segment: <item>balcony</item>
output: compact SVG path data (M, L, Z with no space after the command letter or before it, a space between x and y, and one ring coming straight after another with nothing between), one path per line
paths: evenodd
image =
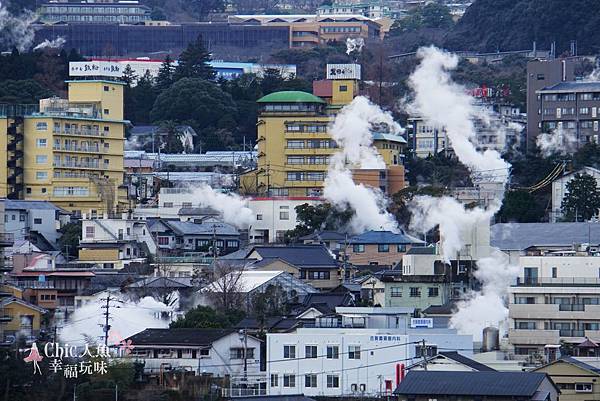
M104 131L84 129L63 129L61 130L57 130L53 131L54 136L55 135L80 136L103 137L108 135Z
M560 339L558 330L532 330L510 329L509 332L509 341L511 344L522 345L536 345L559 344Z
M568 286L600 286L600 278L590 277L562 277L558 278L540 277L518 277L515 286L535 287L546 286L550 287L555 286L555 287Z
M53 167L60 168L69 168L73 169L80 168L99 169L99 163L77 163L67 162L63 162L61 163L53 163Z
M559 331L559 336L562 337L584 337L585 335L585 331L583 330L566 329L562 329L560 330Z
M67 152L71 152L94 153L106 153L106 151L102 148L98 146L84 146L86 147L80 146L55 146L54 145L53 150L61 152L62 151Z

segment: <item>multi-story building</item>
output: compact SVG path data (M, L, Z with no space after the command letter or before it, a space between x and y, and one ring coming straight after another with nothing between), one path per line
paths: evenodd
M41 235L54 246L59 237L58 229L68 222L69 217L67 212L59 208L47 201L29 201L5 199L0 201L4 206L4 227L7 233L11 233L15 240L29 240L34 242L34 236Z
M371 396L384 395L385 390L391 392L398 383L397 369L401 369L401 365L409 366L415 359L437 354L438 349L451 349L470 350L473 346L471 335L458 335L454 329L432 327L430 319L412 319L413 308L386 308L336 307L336 313L315 317L315 328L298 328L289 333L267 333L267 374L269 395L286 395L302 393L309 396ZM468 355L473 353L469 351L461 351Z
M598 116L600 107L600 82L561 82L554 85L545 87L536 91L538 110L541 114L540 119L540 132L544 133L561 129L573 133L579 144L594 142L598 142L600 116Z
M49 201L59 207L77 213L93 210L100 212L113 212L118 208L118 204L125 196L123 185L123 145L124 135L123 96L123 84L115 81L101 80L68 80L68 99L51 98L41 100L39 106L24 107L3 105L0 109L0 131L2 139L0 143L0 164L8 166L0 172L0 196L16 199Z
M523 355L536 354L541 358L553 356L545 353L562 344L579 344L587 338L597 342L600 338L600 283L598 266L600 261L599 256L578 256L572 251L554 252L552 256L520 256L520 273L515 285L509 287L509 342L514 348L515 354Z
M359 3L334 3L330 5L324 4L317 8L317 15L320 16L347 15L360 15L374 19L378 19L389 15L390 11L389 6L382 1L366 1Z
M527 65L527 146L529 147L535 144L537 136L542 132L542 111L538 91L543 89L563 82L570 82L575 80L574 63L572 59L545 59L529 61Z
M329 158L338 151L337 145L328 131L337 111L351 102L358 93L358 81L360 77L360 69L355 65L328 65L328 80L314 83L314 91L318 96L305 92L295 91L276 92L259 99L258 144L258 169L249 172L242 177L241 185L250 193L267 194L274 196L319 196L322 192L323 183L329 166ZM402 164L402 150L406 141L399 135L373 133L373 141L387 166L385 170L355 170L354 175L357 182L373 185L387 193L392 193L404 187L404 168Z
M409 235L403 231L396 233L381 230L383 231L368 231L352 237L348 241L348 245L346 252L349 262L355 265L367 265L387 267L394 267L401 262L403 257L413 246L420 245L424 245L423 241Z
M316 46L334 41L343 42L348 38L378 39L383 37L381 25L370 18L360 15L331 15L323 16L312 14L304 15L233 15L229 17L229 24L243 24L254 23L262 26L285 27L290 30L289 45L291 48Z
M105 3L103 2L82 2L78 3L72 2L52 2L41 5L39 11L39 18L40 22L47 24L65 23L92 24L117 23L122 24L137 24L142 22L151 20L151 11L149 7L145 6L134 0L135 1L122 1Z

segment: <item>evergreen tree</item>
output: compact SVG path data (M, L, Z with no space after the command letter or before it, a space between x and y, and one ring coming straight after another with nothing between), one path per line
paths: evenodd
M132 84L136 81L137 77L130 65L127 65L123 72L121 80L125 83L124 92L124 110L125 118L136 123L135 119L137 106L132 87Z
M185 78L199 78L205 80L210 80L214 79L215 75L214 69L208 64L211 60L211 56L204 46L200 35L196 40L190 43L185 51L179 56L179 63L175 70L174 77L175 81Z
M575 174L574 178L566 184L567 193L563 199L561 205L561 209L564 215L565 221L586 221L597 215L600 208L600 190L598 189L596 179L587 173Z
M173 84L174 80L174 71L173 60L167 55L162 63L157 75L155 82L155 88L159 93L169 88Z
M150 123L150 113L157 96L157 92L154 83L154 79L148 70L138 81L136 86L132 88L136 109L134 113L135 121L137 124L144 123Z

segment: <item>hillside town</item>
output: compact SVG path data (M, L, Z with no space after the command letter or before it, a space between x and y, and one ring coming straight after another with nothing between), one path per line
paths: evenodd
M502 40L474 46L469 38L475 16L486 18L490 1L355 0L39 1L0 2L0 367L0 400L288 401L383 400L416 401L588 401L600 399L600 152L598 141L600 98L597 49L577 34L548 36L544 29L509 48Z

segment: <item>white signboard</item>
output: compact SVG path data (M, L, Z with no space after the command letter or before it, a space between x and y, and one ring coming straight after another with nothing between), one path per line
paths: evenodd
M413 328L433 328L433 319L431 318L411 318L410 327Z
M358 64L327 64L327 80L342 79L350 79L361 80L361 66Z
M118 78L122 77L124 67L118 63L107 61L87 61L83 62L69 62L69 75L72 77L83 77L92 76L111 77Z

